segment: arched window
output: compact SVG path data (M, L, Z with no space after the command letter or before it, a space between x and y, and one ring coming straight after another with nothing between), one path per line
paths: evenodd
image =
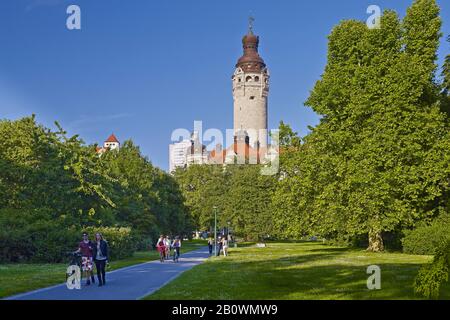
M247 76L246 78L246 82L250 82L252 78L251 76Z
M257 76L256 75L254 81L257 82L261 81L259 80L261 79Z

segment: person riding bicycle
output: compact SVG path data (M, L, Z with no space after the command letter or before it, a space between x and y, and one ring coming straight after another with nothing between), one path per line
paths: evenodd
M158 240L156 247L160 255L160 261L163 262L164 262L166 252L166 248L164 238L161 234L161 236Z
M179 237L176 237L172 244L172 248L174 249L174 253L173 260L174 262L178 262L179 257L180 255L181 241Z
M80 252L82 256L82 271L86 274L87 280L86 285L90 285L92 280L92 283L95 283L95 279L93 273L93 252L94 244L89 240L88 233L84 232L82 235L83 239L82 240L79 244L78 249L76 252Z
M165 254L165 259L169 259L170 258L170 254L171 242L168 236L165 236L164 238Z

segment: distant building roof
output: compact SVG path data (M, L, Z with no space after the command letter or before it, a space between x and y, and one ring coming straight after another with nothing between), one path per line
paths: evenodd
M111 134L107 140L104 142L110 142L119 143L119 142L115 135L113 134Z

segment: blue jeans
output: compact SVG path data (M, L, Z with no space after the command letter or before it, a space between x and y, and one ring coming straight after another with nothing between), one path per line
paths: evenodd
M174 261L178 260L178 259L180 255L180 248L178 247L174 247L174 255L173 259Z

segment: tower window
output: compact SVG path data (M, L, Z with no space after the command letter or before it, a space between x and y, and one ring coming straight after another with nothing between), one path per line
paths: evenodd
M242 79L240 78L238 78L238 82L241 82Z
M249 96L251 97L248 99L253 100L255 99L255 96Z
M247 82L251 81L252 77L251 76L247 76L246 78L246 82Z
M260 79L257 75L255 78L255 82L259 82L260 80Z

